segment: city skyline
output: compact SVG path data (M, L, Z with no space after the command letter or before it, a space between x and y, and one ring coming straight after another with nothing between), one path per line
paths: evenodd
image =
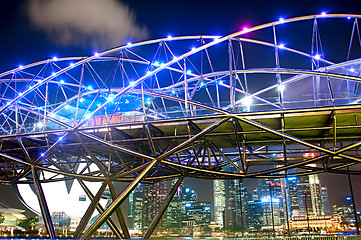
M231 232L251 226L253 230L285 229L289 225L302 228L311 221L320 229L334 223L334 228L353 224L351 206L359 210L361 205L361 170L359 163L361 101L360 78L361 66L361 38L356 33L361 15L353 15L357 5L335 2L312 1L312 8L307 8L305 3L271 3L264 1L244 4L227 0L222 4L185 2L176 7L164 0L157 3L109 0L101 4L95 0L80 0L75 5L69 0L34 1L4 3L0 11L6 37L2 41L4 58L0 59L1 93L1 138L0 181L8 186L0 185L0 201L8 205L21 205L14 191L39 215L51 239L56 237L54 226L75 226L74 237L88 239L101 227L108 226L118 238L130 236L123 218L136 235L139 230L148 239L154 231L165 234L169 231L186 236L224 229ZM61 203L70 206L70 210L57 208ZM71 208L78 210L77 216L71 216ZM121 229L114 224L115 215ZM336 13L338 7L347 13Z

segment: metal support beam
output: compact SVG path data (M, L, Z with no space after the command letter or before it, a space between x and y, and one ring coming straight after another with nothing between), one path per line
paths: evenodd
M110 228L114 233L117 237L117 238L122 239L124 238L120 232L117 227L111 219L109 218L106 223L107 223ZM79 182L81 186L86 193L90 200L92 201L94 200L94 196L88 188L84 183L84 182L78 179ZM98 203L96 206L97 211L98 209L99 214L102 214L104 211L103 207L101 206L99 202Z
M114 212L129 195L137 185L153 167L157 162L157 160L152 160L147 166L128 186L112 203L98 218L84 233L80 238L85 239L89 239L94 232L106 221L106 219L110 217Z
M156 215L149 227L144 236L144 239L149 239L151 235L154 231L157 225L161 219L168 206L181 183L184 178L183 174L178 180L165 200L163 204Z
M104 181L101 187L98 191L94 198L92 200L90 205L87 209L78 226L74 234L74 238L77 239L79 238L82 232L83 232L89 221L94 212L94 211L100 200L100 199L102 196L107 185L107 181Z
M48 234L51 239L55 239L56 237L55 233L54 228L51 217L48 207L43 190L41 186L39 178L36 172L36 170L34 166L31 166L32 176L33 176L34 184L39 203L41 209L42 215L46 229Z
M120 224L125 239L129 239L131 238L129 233L128 228L125 221L120 207L119 206L116 210L116 214L118 218L118 220ZM109 188L113 202L116 198L116 193L112 182L110 180L108 184L109 186Z

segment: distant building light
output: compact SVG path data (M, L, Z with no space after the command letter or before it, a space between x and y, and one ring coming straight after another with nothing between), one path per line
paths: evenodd
M288 181L292 181L298 179L295 177L288 177L287 179Z
M351 199L350 195L349 197L348 195L346 198L347 201L350 201Z
M211 207L205 207L204 210L207 211L211 210Z
M271 203L271 198L267 197L265 197L261 199L261 202L264 203ZM272 198L272 202L275 203L279 203L280 201L280 199L278 198Z
M186 202L185 207L191 207L193 205L191 203L187 203Z
M191 190L189 188L186 188L186 193L187 193Z

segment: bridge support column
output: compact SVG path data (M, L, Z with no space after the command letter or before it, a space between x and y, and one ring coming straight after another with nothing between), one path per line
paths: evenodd
M38 174L36 172L35 166L31 166L32 175L36 192L41 210L45 226L48 234L51 239L55 239L56 238L54 229L50 213L48 207L43 190L41 186Z
M145 176L152 168L157 162L157 160L152 160L147 166L128 186L112 203L98 218L84 233L80 238L85 239L89 239L94 232L112 215L121 204L129 195L137 185Z

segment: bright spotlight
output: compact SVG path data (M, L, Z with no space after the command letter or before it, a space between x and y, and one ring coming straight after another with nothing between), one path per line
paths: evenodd
M253 101L251 96L247 96L243 98L241 102L242 102L242 104L248 107L252 104L252 100Z
M282 43L278 45L278 48L283 49L285 46L286 45Z
M92 89L93 91L93 87L92 86L88 86L87 89L91 91Z
M285 19L284 21L284 18L280 17L282 18L279 18L279 23L284 23Z
M168 40L172 40L173 37L170 35L168 35L167 38Z
M55 55L52 59L53 61L57 61L58 59Z
M186 73L187 74L189 75L192 74L191 70L187 70Z
M85 117L86 120L89 120L92 116L92 114L86 114Z
M109 102L113 102L114 100L114 95L112 94L108 96L107 101Z
M64 84L65 83L64 80L60 80L60 84Z
M99 57L99 53L97 52L95 52L94 55L95 57Z
M285 90L285 85L284 84L280 84L278 87L278 89L281 93L282 92Z
M22 65L18 65L20 66L18 67L21 71L24 67Z
M36 125L36 127L40 129L44 127L44 123L42 122L38 122Z
M244 27L242 31L245 33L247 33L249 31L248 27Z
M327 15L327 14L324 10L321 14L322 17L323 15L323 17Z
M321 57L319 54L316 54L314 57L314 59L318 60L322 58Z
M135 84L135 82L134 81L130 81L129 84L130 86L134 86Z
M54 72L53 71L52 76L55 76L57 74Z

